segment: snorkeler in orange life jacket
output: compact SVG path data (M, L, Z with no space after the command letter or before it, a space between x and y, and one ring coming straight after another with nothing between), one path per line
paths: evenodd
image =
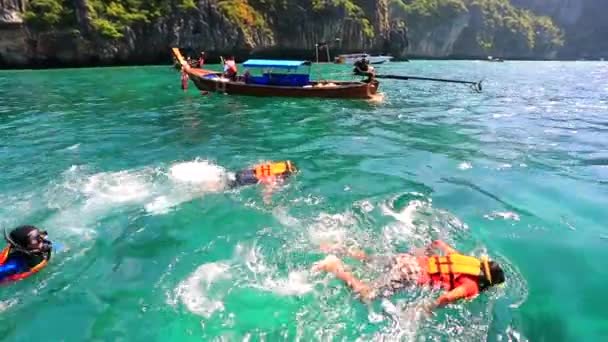
M272 185L289 177L299 172L294 163L288 160L289 161L272 162L260 164L252 168L239 171L230 177L228 184L230 188L234 188L242 186L257 184L261 183L264 184Z
M428 286L438 288L442 288L447 291L434 301L423 306L424 311L429 313L434 309L459 300L472 298L492 287L503 284L505 280L505 275L500 265L484 256L480 258L464 255L440 240L436 240L420 255L414 255L402 253L392 256L376 256L370 255L360 250L346 250L347 255L365 262L370 262L384 271L381 277L370 283L362 281L346 269L341 259L334 255L330 255L313 266L314 271L323 271L331 273L344 282L365 301L370 301L379 297L390 297L398 291L406 290L416 286ZM326 252L338 252L344 248L335 245L321 247ZM442 250L444 255L432 253L435 248Z
M33 226L26 225L15 228L9 233L4 232L5 238L8 243L6 247L0 252L0 283L2 283L19 280L27 277L39 271L47 265L51 257L52 243L47 238L47 233Z

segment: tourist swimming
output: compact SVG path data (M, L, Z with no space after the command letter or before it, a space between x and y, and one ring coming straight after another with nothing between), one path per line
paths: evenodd
M430 313L434 309L459 300L473 298L490 288L504 283L505 279L504 272L498 263L491 261L486 257L479 258L463 255L442 241L436 240L423 251L420 255L400 254L393 256L371 256L360 250L351 250L345 251L335 246L322 246L322 250L326 252L344 252L349 256L370 264L382 271L384 275L369 284L358 279L346 269L342 261L336 256L331 254L313 266L313 271L323 271L331 273L346 283L364 302L368 302L379 297L390 297L398 291L415 286L431 286L437 288L443 287L447 292L443 294L434 301L423 306L425 312ZM431 253L434 248L439 248L446 254L443 256Z
M286 161L272 162L260 164L250 168L233 173L228 173L228 184L229 188L235 188L249 185L260 184L273 185L284 181L291 176L297 173L298 169L293 162L288 160Z
M0 254L0 283L4 283L23 279L39 271L47 265L51 258L52 244L47 238L48 236L47 232L30 225L24 225L13 229L10 233L4 232L5 238L8 244Z

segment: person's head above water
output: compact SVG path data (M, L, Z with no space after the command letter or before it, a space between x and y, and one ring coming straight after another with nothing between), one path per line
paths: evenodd
M299 172L298 168L296 167L295 163L289 160L288 160L286 161L285 161L287 169L287 171L291 174L295 174Z
M5 237L8 243L20 250L27 253L42 253L51 250L51 243L46 239L48 235L46 231L43 231L34 226L28 225L23 225L14 229L8 234L5 233Z
M481 258L481 263L483 270L482 274L483 274L483 282L482 290L488 289L490 287L499 285L505 282L505 277L504 272L501 267L497 262L488 260L487 256Z

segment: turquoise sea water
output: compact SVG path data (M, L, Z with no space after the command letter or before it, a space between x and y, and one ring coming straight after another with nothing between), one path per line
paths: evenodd
M97 341L278 340L533 341L598 341L608 336L606 287L608 172L608 64L585 62L526 62L416 61L380 66L380 72L486 80L483 94L472 93L466 86L386 80L381 83L383 102L303 99L265 99L219 95L201 96L191 84L188 92L181 92L179 74L167 66L39 71L2 71L0 78L0 228L29 223L46 228L52 238L65 245L46 270L24 281L0 287L0 340ZM438 295L425 291L410 292L366 306L353 297L339 281L307 271L321 257L318 243L332 241L358 245L378 254L406 250L442 238L464 252L479 255L485 251L506 266L508 285L467 303L450 306L429 319L415 315L415 304ZM274 192L271 202L265 203L261 186L224 192L217 184L226 172L244 168L261 161L291 159L302 172ZM372 278L373 272L348 259L347 264L364 279ZM323 66L325 73L345 71L338 66Z

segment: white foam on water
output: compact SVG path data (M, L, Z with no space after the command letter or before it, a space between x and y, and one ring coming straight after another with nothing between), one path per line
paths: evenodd
M238 288L252 288L282 296L298 296L306 294L312 291L314 286L308 279L308 272L300 270L289 271L286 277L280 276L278 271L274 265L268 265L258 246L247 246L239 243L235 248L234 256L231 260L207 263L200 266L184 280L179 283L172 293L167 293L167 304L174 306L181 302L190 312L208 318L217 311L224 311L224 296Z
M14 298L13 299L9 299L2 301L0 301L0 313L1 313L7 310L18 303L18 299Z
M391 201L380 205L381 211L384 215L395 219L397 221L388 224L382 228L382 235L385 245L393 245L397 242L409 245L411 248L425 246L432 240L439 239L450 241L456 237L467 233L469 227L456 217L447 211L433 207L431 199L420 200L414 199L409 201L407 206L400 211L396 211L393 207ZM399 196L392 200L394 202Z
M47 220L43 225L61 229L70 234L75 234L85 239L95 238L96 234L97 223L113 210L121 207L143 204L145 200L151 196L154 190L153 171L149 170L134 171L134 170L96 173L91 175L85 167L73 166L64 172L63 178L60 182L51 185L47 191L46 198L48 207L58 210L58 213Z
M87 197L87 206L101 207L108 206L114 206L114 204L133 203L141 202L152 193L150 175L145 172L129 171L120 171L118 172L104 172L92 175L86 180L82 189L82 193Z
M381 207L383 214L390 216L402 223L407 227L414 228L414 215L419 208L425 204L420 200L411 200L407 206L400 212L395 211L384 204Z
M364 201L356 202L354 205L359 208L360 208L362 212L367 213L368 213L374 210L374 206L371 202L367 200L362 200Z
M286 208L282 206L278 206L273 209L273 215L282 225L290 227L294 227L300 225L300 220L294 217L289 214L287 208Z
M85 166L74 165L64 172L60 180L50 185L45 194L46 206L59 211L43 224L51 228L57 227L71 234L80 235L86 239L95 238L98 227L97 223L113 211L118 210L144 208L150 215L166 214L170 209L208 193L225 190L227 173L223 168L204 159L186 162L180 162L170 165L167 173L160 168L145 168L107 172L94 173Z
M178 284L174 291L174 297L167 299L168 304L175 305L178 299L192 313L208 318L215 312L224 309L224 305L221 300L210 298L208 294L210 287L218 281L231 278L231 274L228 272L230 268L229 264L218 262L206 263L200 266L187 278Z
M198 184L209 185L214 189L219 186L225 185L225 178L226 170L223 168L206 160L197 160L193 161L177 163L171 166L169 170L169 177L176 182L181 182Z
M260 287L281 296L300 296L308 293L313 290L314 284L310 282L308 278L309 274L305 271L293 271L288 274L287 278L278 278L274 279L270 277L265 278Z
M291 270L286 277L278 276L279 272L274 264L269 265L266 261L260 249L257 245L249 246L238 244L235 250L235 265L245 265L248 272L242 273L244 274L246 286L259 289L265 291L271 292L277 295L284 296L303 295L312 291L313 285L308 278L308 271L298 270Z
M485 218L489 220L494 220L497 218L501 218L505 220L510 220L519 221L520 219L519 215L515 213L508 211L501 212L499 211L495 211L491 213L484 215L484 219Z
M153 215L165 214L172 208L182 203L190 201L205 194L220 192L226 190L229 173L222 167L205 160L193 160L195 161L182 162L173 164L167 171L169 183L165 185L165 189L162 195L157 196L146 204L145 208L147 212Z
M321 213L311 225L308 229L309 240L315 244L320 245L326 243L344 243L347 239L349 231L347 227L354 225L356 221L352 213L333 214Z
M458 169L463 170L467 170L472 168L473 167L471 163L469 162L463 162L459 164Z
M243 262L246 267L253 273L257 274L267 272L268 268L263 261L260 248L255 245L249 248L239 243L235 249L235 256L238 260Z

